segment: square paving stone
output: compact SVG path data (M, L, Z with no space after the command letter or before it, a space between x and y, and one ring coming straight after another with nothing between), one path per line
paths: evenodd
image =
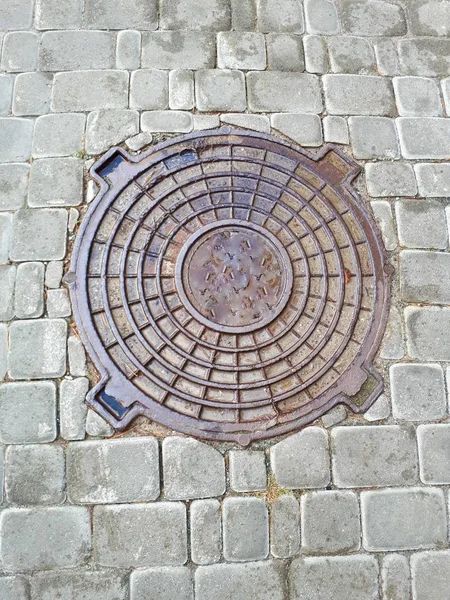
M64 452L62 446L37 445L27 445L25 446L11 446L7 449L5 465L5 489L7 498L10 503L24 505L45 504L61 504L65 498L65 463Z
M156 29L158 25L158 6L156 0L85 0L84 9L84 20L88 29L128 29L151 30Z
M188 31L159 31L155 32L144 32L142 39L142 67L152 69L196 69L211 68L215 67L216 49L215 35L210 32Z
M0 423L0 442L7 444L28 444L50 442L54 441L57 435L56 416L56 388L54 384L49 382L34 382L4 383L0 388L0 408L2 416Z
M84 166L82 160L75 158L45 158L33 161L31 169L29 190L28 195L28 202L29 206L34 208L56 206L76 206L82 203L83 196L83 172Z
M362 522L363 530L363 545L366 550L373 551L409 550L433 548L447 543L447 525L445 500L443 490L432 488L397 489L362 492L361 497Z
M53 75L47 73L36 72L32 73L21 73L16 77L12 108L13 115L24 116L29 116L42 115L49 112L52 89Z
M35 210L23 209L15 213L13 217L13 239L10 258L14 261L38 261L61 260L65 257L66 243L67 213L64 209L47 209Z
M405 363L391 366L390 371L390 378L393 414L395 418L413 421L436 420L445 416L447 411L447 401L445 392L443 371L441 365Z
M403 157L407 159L446 159L450 158L450 120L444 118L426 117L399 117L396 122Z
M39 36L33 32L12 32L5 35L2 52L2 60L1 65L4 70L8 72L20 72L33 71L37 69Z
M450 573L450 551L445 551L432 551L414 554L411 557L412 589L413 587L414 600L448 600Z
M268 34L266 36L267 63L268 69L272 71L304 71L305 67L303 45L301 36L295 34L279 33Z
M122 142L126 139L138 133L139 129L139 115L137 111L131 110L101 110L92 112L88 115L86 133L86 151L90 154L98 154L106 151L109 147Z
M8 509L2 512L0 520L0 526L2 537L2 543L1 554L4 568L9 571L23 571L48 570L57 568L82 566L88 559L91 549L91 530L90 515L87 508L66 506L28 509Z
M191 550L191 557L193 562L201 565L214 563L219 561L221 554L221 506L218 500L214 499L208 499L204 500L195 500L190 507L190 528Z
M229 454L230 476L230 486L234 491L241 492L246 492L264 490L267 485L267 478L265 456L264 451L231 451Z
M341 144L349 144L349 135L347 121L344 117L336 116L326 116L323 118L324 140L327 142L331 142Z
M165 566L174 566L186 564L187 555L186 507L183 503L170 502L162 502L154 504L142 504L115 506L99 506L94 508L94 543L96 562L100 565L117 568Z
M397 201L395 207L400 244L406 248L446 249L448 242L448 231L446 222L444 205L440 202L436 200L411 200Z
M340 30L339 19L337 9L335 3L329 0L305 0L304 5L306 21L306 29L308 33L327 35L337 34Z
M242 71L219 69L212 69L210 70L200 70L195 73L195 82L196 104L199 111L207 112L212 111L244 111L246 107L245 79Z
M349 126L350 136L354 157L358 159L394 159L399 157L399 149L394 120L383 117L350 117L348 122Z
M148 501L157 499L160 490L159 481L159 450L156 438L148 437L140 437L133 439L126 439L110 441L98 441L75 442L68 445L67 452L67 471L68 493L71 502L75 504L82 504L89 503L94 504Z
M302 522L301 528L302 536L302 548L305 553L320 554L340 554L360 549L360 520L358 498L353 492L342 492L326 491L324 492L308 492L302 496L301 506Z
M162 29L175 30L195 30L226 31L230 29L231 23L231 12L229 0L211 0L207 3L202 0L161 0L160 5L160 26Z
M82 150L84 142L84 134L86 118L84 114L59 114L45 115L40 117L36 120L35 127L32 152L34 157L39 158L74 155Z
M231 31L219 33L217 38L218 66L221 69L235 69L264 70L266 66L266 51L264 35L260 33L250 32Z
M272 127L289 137L301 145L306 146L320 146L323 142L321 120L318 115L306 114L293 114L280 113L272 115L271 120Z
M71 306L68 290L66 289L56 289L52 290L47 290L46 294L47 298L47 316L50 318L54 318L69 317L72 311Z
M282 494L271 504L270 519L270 533L271 553L274 557L281 558L287 558L297 555L300 549L300 509L299 502L293 494Z
M430 164L424 163L416 164L414 169L417 177L420 195L424 197L446 197L450 196L450 164L446 163L434 163Z
M450 34L450 5L446 2L438 2L431 0L410 0L407 5L410 22L411 31L414 35L425 36L446 36Z
M439 87L436 82L432 79L420 77L395 77L393 82L399 114L406 117L431 116L440 117L443 113Z
M128 575L118 570L95 571L83 570L84 571L63 570L63 571L35 573L31 579L31 600L128 600Z
M308 73L266 72L251 72L247 74L248 104L252 112L281 112L304 113L320 113L323 109L322 97L320 89L319 79L314 75Z
M0 577L0 598L15 600L29 600L29 586L28 582L24 577L18 576L12 577Z
M269 550L269 534L268 511L264 500L256 498L237 498L225 498L223 505L223 536L224 556L227 561L238 562L261 560L267 557Z
M32 120L17 118L0 118L0 163L21 162L27 161L30 157L34 124Z
M36 4L35 25L37 30L58 29L76 29L81 28L83 3L78 0L36 0Z
M450 327L450 309L446 307L406 307L405 312L408 354L413 358L420 360L435 360L450 361L450 338L447 334Z
M371 43L367 39L349 36L337 36L329 39L328 44L329 55L331 70L336 73L348 73L371 74L375 72L375 60L374 51Z
M419 425L417 432L419 451L421 480L425 483L445 485L450 483L450 424L436 424Z
M423 302L431 304L450 304L450 278L443 277L443 274L450 273L450 253L407 250L400 253L400 287L402 299L408 302Z
M11 379L27 379L31 378L38 379L54 378L63 376L66 371L67 322L61 319L40 319L31 321L16 321L10 325L10 349L8 361L8 371Z
M152 70L142 69L133 72L131 76L130 91L130 106L137 109L146 110L167 109L169 106L169 84L168 75L166 71L151 69Z
M34 4L33 0L2 0L0 7L0 30L16 30L29 29L32 25Z
M295 0L285 0L281 3L277 0L260 0L257 4L257 26L259 31L266 32L276 32L303 33L304 29L303 15L302 6Z
M10 164L6 165L0 165L0 211L21 209L24 203L28 184L28 180L30 168L28 164Z
M130 600L175 600L194 600L194 594L192 576L191 570L186 567L160 567L152 569L135 571L131 574L130 581Z

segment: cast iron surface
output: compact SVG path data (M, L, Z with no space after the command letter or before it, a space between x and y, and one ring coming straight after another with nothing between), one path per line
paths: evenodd
M93 166L91 173L102 189L86 214L77 237L68 278L76 321L91 357L101 375L101 381L89 392L88 403L118 429L124 429L139 413L178 431L204 438L232 441L245 445L254 440L280 435L310 422L340 402L359 412L367 409L383 389L381 379L371 365L385 327L388 307L389 269L375 225L350 185L360 168L332 145L313 156L274 137L224 128L175 138L152 148L147 154L134 157L115 147Z

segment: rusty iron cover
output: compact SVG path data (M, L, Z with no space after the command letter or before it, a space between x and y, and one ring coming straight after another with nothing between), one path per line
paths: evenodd
M190 435L245 444L295 430L317 418L340 402L357 412L365 411L382 391L382 381L371 365L385 328L389 293L389 267L373 220L350 185L360 167L332 145L313 156L274 137L224 128L213 132L192 134L157 145L144 155L133 158L120 148L112 148L90 171L102 188L83 220L77 239L68 277L77 325L102 380L88 394L88 403L118 429L124 429L138 414Z

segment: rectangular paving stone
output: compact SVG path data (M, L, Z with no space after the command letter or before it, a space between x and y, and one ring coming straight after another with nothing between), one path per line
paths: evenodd
M39 70L44 71L70 71L104 69L110 69L115 67L115 57L116 39L112 33L99 31L49 31L44 33L41 38L39 57Z
M82 112L103 109L126 108L128 104L128 84L129 74L125 71L83 71L65 72L56 74L54 80L52 104L52 110L56 112Z
M244 111L246 107L246 100L245 79L244 75L241 71L222 69L208 69L195 72L195 86L196 106L198 110L203 112L216 111Z
M0 213L0 264L8 263L9 259L11 242L12 232L12 215L7 213Z
M314 147L319 146L323 143L323 138L321 120L318 115L306 114L302 115L298 114L276 113L271 116L271 123L273 128L283 133L301 145Z
M383 598L387 600L390 598L410 598L411 591L410 572L409 562L407 557L400 554L388 554L383 557L382 568L382 584Z
M29 29L32 25L34 4L33 0L2 0L2 3L0 7L0 30L18 30Z
M31 73L22 73L17 76L15 82L12 109L13 114L19 116L32 116L45 114L49 112L52 91L53 75L49 73L37 72Z
M144 504L113 506L99 506L94 508L94 537L95 559L98 564L118 568L183 565L187 558L186 506L182 503L170 502L162 502L154 504Z
M267 478L265 456L264 451L230 451L229 456L230 484L231 489L238 492L247 492L264 490L267 485Z
M171 70L169 76L169 105L171 110L191 110L194 106L194 76L192 70L183 69Z
M50 442L54 441L57 435L56 420L56 387L51 381L44 382L34 382L4 383L0 388L0 406L2 417L0 421L0 442L7 444L28 444Z
M446 249L448 242L448 229L446 223L444 205L440 202L436 200L418 200L409 199L402 201L395 202L395 210L400 244L406 248Z
M169 81L167 72L160 70L151 70L141 69L143 70L134 71L131 76L130 87L130 107L145 110L168 109L169 105Z
M45 268L43 263L34 262L22 263L18 265L16 274L15 297L14 309L16 317L20 319L35 318L42 316L44 309L44 278Z
M46 295L47 316L52 319L57 318L70 317L72 312L68 289L54 289L52 290L47 290Z
M18 576L11 576L9 577L0 577L0 596L6 599L10 598L16 600L30 600L29 592L29 588L28 581L24 577Z
M130 580L130 600L172 600L175 598L178 600L194 600L194 593L192 577L192 571L187 567L159 567L151 569L134 571L131 575Z
M447 543L447 530L445 500L443 490L430 488L411 488L361 492L361 501L363 536L363 545L366 550L373 551L410 550L432 548Z
M83 13L85 26L89 29L115 29L119 30L126 29L152 30L157 28L158 24L158 8L156 0L85 0Z
M202 565L214 563L220 561L221 551L221 506L218 500L214 499L194 500L190 506L190 528L191 558L194 563Z
M43 115L36 120L33 141L32 153L34 158L43 158L75 155L83 150L84 142L84 135L86 119L85 114L73 113L55 114Z
M232 30L239 31L253 31L256 27L256 0L231 0L231 8Z
M27 190L30 167L28 164L8 164L0 165L0 210L16 210L22 208L25 201L26 191Z
M265 39L263 33L232 31L218 33L217 38L217 49L218 67L221 69L232 69L263 70L266 68L266 52Z
M65 570L61 571L35 573L31 579L31 600L81 600L128 600L128 594L127 575L120 571L115 570L95 571Z
M446 307L406 307L405 314L408 352L412 359L425 360L450 361L450 340L447 334L450 323L450 309Z
M189 133L193 128L193 119L192 114L186 111L156 111L143 112L141 115L141 129L145 132L151 132L156 133L160 132Z
M299 502L293 494L282 494L271 504L270 519L270 532L271 554L277 558L288 558L296 555L300 549L300 509Z
M399 157L399 147L394 120L384 117L379 117L351 116L348 121L352 148L354 157L358 159L394 159Z
M70 501L75 504L95 504L149 501L157 499L160 490L159 481L159 452L157 438L147 437L109 441L74 442L68 445L67 452L67 470L68 492Z
M306 25L306 32L314 34L331 35L339 33L340 29L339 17L335 2L332 0L305 0L304 5Z
M450 304L450 280L442 275L450 272L450 253L414 250L405 250L400 253L400 291L402 299L408 302L423 302L431 304Z
M67 507L56 507L25 509L26 508L8 509L2 512L0 519L0 527L2 535L2 544L1 553L4 568L9 571L23 571L46 570L65 567L76 567L85 564L89 556L91 548L91 529L89 512L87 508L65 506Z
M435 600L446 600L448 596L448 583L450 579L450 553L447 549L440 551L431 551L413 554L411 558L412 586L414 596L414 600L427 600L432 597Z
M3 42L1 68L8 72L20 72L33 71L37 69L38 59L38 52L39 36L33 32L13 32L6 34Z
M409 75L425 77L444 77L450 75L450 39L410 38L408 39L403 39L398 42L398 48L400 68L401 75Z
M91 112L88 116L86 130L86 151L90 154L98 154L104 152L112 146L120 143L139 132L139 114L136 110L117 109L111 110L102 110Z
M119 69L130 70L135 70L140 68L141 54L141 32L133 30L125 30L119 32L117 35L116 60L116 67Z
M332 447L333 481L339 487L347 488L404 485L410 485L416 483L418 478L416 441L413 430L399 427L395 425L381 426L371 426L338 427L331 430L332 440Z
M329 39L328 44L329 57L331 69L334 73L346 73L365 74L369 75L375 73L375 57L372 45L367 39L350 36L337 36Z
M201 0L160 0L160 9L159 16L161 29L176 30L195 30L226 31L230 29L231 23L231 8L229 0L210 0L207 5Z
M4 380L7 370L7 363L8 341L8 329L6 324L0 324L0 382Z
M9 503L23 505L35 505L61 504L65 498L65 463L64 452L62 446L38 445L20 445L7 447L5 466L5 492Z
M421 163L414 166L415 173L417 178L420 195L424 197L446 197L450 196L450 164L446 163Z
M447 36L450 32L450 7L447 1L439 2L432 0L412 0L407 4L410 21L410 29L413 34L423 36Z
M270 33L271 32L303 33L304 29L302 6L294 0L285 0L281 3L276 0L260 0L257 4L257 27L259 31Z
M393 162L377 162L365 164L366 183L369 195L375 197L398 196L396 197L413 196L417 195L417 185L413 167L409 163Z
M420 472L421 480L427 484L432 484L445 485L450 483L450 424L425 424L418 427L417 432L420 466Z
M83 161L77 158L45 158L33 161L31 168L29 189L28 194L28 205L33 208L44 208L54 206L76 206L82 203L83 195L83 180L84 168Z
M336 75L325 75L323 79L325 102L326 108L330 114L343 115L368 115L391 116L395 115L396 111L393 92L389 80L375 76L334 74Z
M224 557L227 561L240 562L262 560L266 558L269 552L269 525L267 508L264 499L246 497L242 498L225 498L223 505L223 549Z
M398 308L391 305L386 330L382 343L380 353L381 358L386 360L401 360L405 355L405 349L403 319L401 314Z
M439 88L436 82L432 79L420 77L394 77L393 82L398 110L400 115L407 117L434 116L438 117L443 115L442 105Z
M77 29L81 27L83 5L80 1L68 0L36 0L35 21L35 25L37 30L58 29Z
M0 75L0 116L8 116L10 112L12 103L13 90L14 82L14 77L10 75Z
M402 153L403 157L409 159L445 159L450 158L450 121L444 118L416 118L400 117L396 121Z
M305 67L303 44L301 36L295 34L281 33L270 33L265 36L266 40L267 64L268 69L274 71L304 71Z
M215 35L209 32L189 31L160 31L156 32L144 32L142 36L142 68L161 69L194 69L211 68L215 67L216 49Z
M340 13L342 26L345 31L354 35L367 36L397 36L404 35L407 29L405 15L402 7L382 0L363 0L356 3L352 0L341 0L340 5L341 9Z
M87 372L86 365L86 354L82 343L78 335L70 335L68 341L68 352L69 368L71 375L76 376L86 376Z
M250 110L254 112L281 112L304 113L321 113L323 108L319 82L317 76L307 73L267 72L252 72L247 75L248 102Z
M374 48L377 64L377 68L380 75L385 76L392 76L397 75L399 70L397 46L393 39L379 39L374 44Z
M259 600L283 600L285 596L283 590L283 573L279 565L274 561L266 561L237 564L228 564L224 563L215 565L198 567L195 574L195 584L196 600L227 600L231 598L235 600L248 600L253 597Z
M327 73L329 67L327 43L324 37L312 35L307 35L303 37L305 68L309 73L315 73L320 74Z
M14 297L16 273L16 266L12 265L2 265L0 268L0 319L4 321L9 321L13 319L14 315Z
M34 210L24 209L15 213L13 217L13 241L11 251L11 260L16 261L39 260L43 261L63 259L65 255L66 243L67 211L60 209L48 209Z
M362 555L355 555L347 557L342 556L336 557L318 557L300 558L293 561L290 568L290 574L291 596L292 600L323 600L327 599L340 600L378 600L378 562L374 557Z
M87 410L87 406L85 403L85 398L89 388L89 381L85 376L73 379L64 379L60 385L59 403L60 413L60 429L61 437L66 440L77 440L84 439L85 435L85 430Z
M240 128L249 129L265 133L270 133L270 121L268 117L264 115L257 115L244 113L225 113L220 115L220 122L230 124Z
M25 162L30 158L34 124L32 120L17 118L0 118L0 163Z

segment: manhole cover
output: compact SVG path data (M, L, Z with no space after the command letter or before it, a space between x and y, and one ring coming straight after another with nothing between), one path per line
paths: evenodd
M388 298L388 270L374 224L349 184L360 168L331 146L315 157L272 137L224 129L215 132L194 134L163 143L142 157L131 157L120 149L112 149L91 170L101 184L101 191L83 221L74 251L69 279L77 324L102 379L89 395L88 402L119 430L140 414L182 432L201 437L244 443L288 432L317 418L337 403L345 403L356 411L366 410L383 389L371 363L384 331Z

